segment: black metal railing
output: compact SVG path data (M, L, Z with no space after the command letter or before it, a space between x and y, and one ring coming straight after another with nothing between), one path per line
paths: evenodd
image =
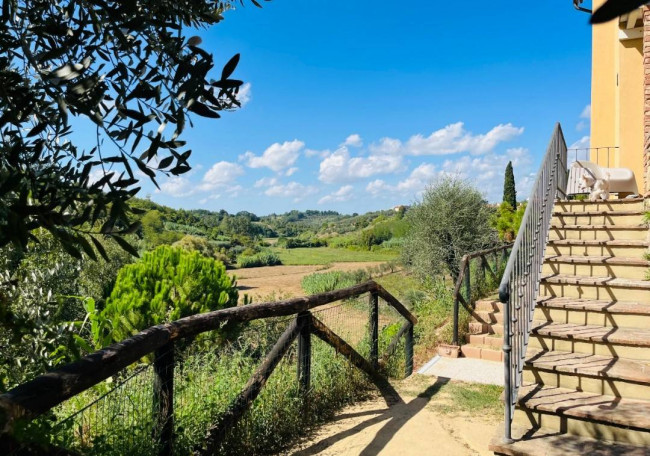
M492 282L498 284L501 279L501 271L507 262L509 250L512 248L512 244L505 244L488 249L470 253L463 256L461 260L460 272L456 281L454 291L453 328L452 345L456 347L460 345L459 328L459 313L461 304L466 308L469 313L472 313L473 307L472 296L483 297L479 295L483 292L481 284L487 284L488 274ZM472 280L472 260L479 261L478 276ZM494 292L494 287L486 291ZM463 297L463 287L465 292ZM492 262L489 260L492 256Z
M103 446L111 449L112 454L170 455L181 446L188 451L193 445L195 454L215 454L247 414L275 371L288 383L296 382L297 400L307 404L319 397L311 394L314 371L312 356L323 355L323 345L328 346L376 383L382 384L398 349L403 349L404 359L395 364L408 376L413 372L413 329L417 319L394 297L376 282L370 281L347 288L299 298L241 306L195 315L149 328L131 337L16 387L0 396L0 454L28 454L24 441L15 438L15 431L44 418L48 421L56 407L73 402L81 403L87 393L107 380L114 380L115 387L77 408L73 414L47 426L51 442L48 449L36 454L71 454L75 452L101 454ZM250 372L246 385L226 375L219 377L221 367L225 368L234 363L236 369L228 372ZM225 398L223 407L214 401L225 393L224 385L231 383L236 394ZM236 333L235 337L218 344L215 331L224 339L229 331ZM257 353L247 365L243 353ZM395 324L394 329L384 334L386 323ZM189 435L188 424L201 435ZM368 294L368 301L350 300ZM188 408L184 402L193 397L194 405ZM204 421L194 419L198 415L207 415Z
M521 384L523 368L539 287L546 243L551 222L555 197L566 197L567 171L567 149L560 123L555 126L554 131L530 195L525 213L499 288L499 294L504 310L504 343L505 393L505 441L511 441L511 426L519 388Z

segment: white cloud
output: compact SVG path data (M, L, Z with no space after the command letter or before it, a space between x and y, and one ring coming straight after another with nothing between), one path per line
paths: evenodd
M587 105L583 110L580 115L580 119L587 119L585 120L580 120L576 126L576 130L580 132L589 129L589 121L591 118L591 105Z
M585 149L590 147L590 136L586 135L588 136L584 136L580 139L569 146L568 149Z
M266 187L272 186L277 184L279 179L275 178L265 177L264 178L257 180L254 185L255 188Z
M293 168L290 168L284 173L287 177L291 176L300 169L297 167L291 167Z
M279 172L287 168L292 167L299 157L301 151L304 146L304 142L297 140L287 141L281 144L275 143L268 147L261 156L257 156L251 152L247 152L239 157L241 161L246 161L247 166L254 168L268 167L274 171Z
M497 125L485 134L474 135L466 130L462 121L449 125L432 133L426 137L421 134L413 135L404 143L394 138L383 138L376 144L370 145L370 152L377 154L394 154L421 156L426 155L446 155L467 152L474 154L482 154L490 152L500 143L512 140L523 133L523 127L515 127L511 123Z
M251 83L247 82L240 87L239 91L236 96L237 100L241 103L242 108L246 106L252 99L252 88Z
M318 202L318 204L324 204L334 202L343 202L348 200L352 198L354 189L353 185L346 185L341 187L336 191L332 193L321 198Z
M350 157L349 151L346 147L342 147L329 155L321 161L319 172L319 180L327 183L344 182L354 181L372 176L378 174L387 174L397 172L403 168L402 157L393 155L371 155L367 157Z
M585 119L591 119L591 106L589 103L583 110L580 116L580 118Z
M196 188L188 178L180 176L172 176L164 182L160 184L160 192L167 194L174 197L184 197L189 196L195 192Z
M358 134L352 134L350 135L349 135L341 146L362 147L363 143L361 136Z
M299 201L318 192L318 188L311 186L306 186L297 182L290 182L287 184L281 184L277 183L269 187L265 192L266 196L281 197L293 197L295 202Z
M435 166L431 164L421 164L413 170L409 176L395 185L389 185L384 181L379 179L371 182L366 186L366 191L375 196L386 195L390 195L396 193L406 196L419 196L426 187L437 175Z
M233 188L232 185L238 177L245 173L243 169L239 164L223 161L221 161L214 164L204 175L199 189L207 191L230 186Z

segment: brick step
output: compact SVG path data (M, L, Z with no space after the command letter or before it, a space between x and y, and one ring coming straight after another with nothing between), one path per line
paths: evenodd
M543 321L544 320L556 323L563 323L612 327L643 328L650 329L650 303L630 302L617 302L610 300L596 300L561 297L549 298L539 297L534 316L535 320Z
M614 225L634 225L642 223L642 218L644 214L644 210L599 211L599 210L593 211L574 212L560 211L554 211L552 216L551 225L580 225L585 224L589 225L593 224Z
M527 427L539 427L572 435L639 445L650 445L650 402L633 399L626 399L560 388L545 387L535 384L523 384L519 390L515 420L516 425Z
M647 253L650 244L645 240L582 240L567 239L563 240L548 240L545 253L546 257L559 256L599 256L616 257L644 259L644 254Z
M628 211L644 211L644 198L631 198L629 199L621 199L593 202L589 201L565 200L555 200L554 209L559 212L577 212L581 213L588 212L601 212L605 211L609 212Z
M616 301L650 302L650 281L605 277L578 276L557 274L542 277L540 287L540 295L550 297L570 297L590 299L609 299Z
M516 426L512 426L512 437L514 441L509 443L503 441L503 424L497 430L489 446L489 450L497 454L509 456L558 456L575 455L598 456L650 456L650 448L643 446L612 442L560 433L545 429L533 429Z
M556 323L545 321L533 321L529 341L529 348L547 351L560 351L576 353L584 353L602 356L612 356L638 360L650 360L650 330L646 329L626 328L616 328L600 326Z
M472 345L479 346L483 346L491 348L502 349L503 345L503 336L490 335L482 334L478 334L474 335L468 335L468 343Z
M527 358L525 362L524 381L537 383L547 386L563 388L630 399L645 399L650 398L650 362L606 356L558 351L544 351L531 349L527 353Z
M605 276L638 280L643 280L646 278L650 262L641 258L633 258L602 256L547 256L541 273L549 275L555 274L566 275L595 276Z
M498 362L503 362L503 351L496 349L493 347L482 345L465 344L461 346L461 352L465 358L481 359Z
M497 299L489 300L480 300L475 302L475 311L488 311L501 312L503 308L503 304Z
M645 224L627 225L604 225L552 225L549 232L549 240L566 240L570 239L583 240L648 240L648 228Z

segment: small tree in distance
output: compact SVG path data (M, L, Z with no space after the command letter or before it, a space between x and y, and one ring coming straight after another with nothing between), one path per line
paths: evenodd
M413 206L406 214L405 219L410 227L403 250L403 261L422 277L430 277L440 274L449 273L455 281L460 271L460 262L463 255L494 245L497 241L497 235L490 225L490 209L480 192L458 176L445 176L434 182L426 189L421 202Z
M512 163L513 162L509 161L506 168L504 182L503 201L508 203L514 210L517 208L517 203L516 194L515 181Z

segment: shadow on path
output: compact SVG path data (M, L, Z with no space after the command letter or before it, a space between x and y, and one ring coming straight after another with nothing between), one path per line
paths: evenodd
M370 456L377 455L392 439L395 435L407 422L421 411L428 404L431 399L443 386L449 382L448 378L438 377L436 382L408 403L404 402L395 389L387 381L377 385L389 408L378 410L374 413L367 411L342 415L335 418L336 421L357 416L377 415L360 423L353 427L326 438L302 450L292 453L295 456L310 456L318 454L340 441L356 434L373 425L386 421L382 428L377 432L373 439L359 454L363 456Z

